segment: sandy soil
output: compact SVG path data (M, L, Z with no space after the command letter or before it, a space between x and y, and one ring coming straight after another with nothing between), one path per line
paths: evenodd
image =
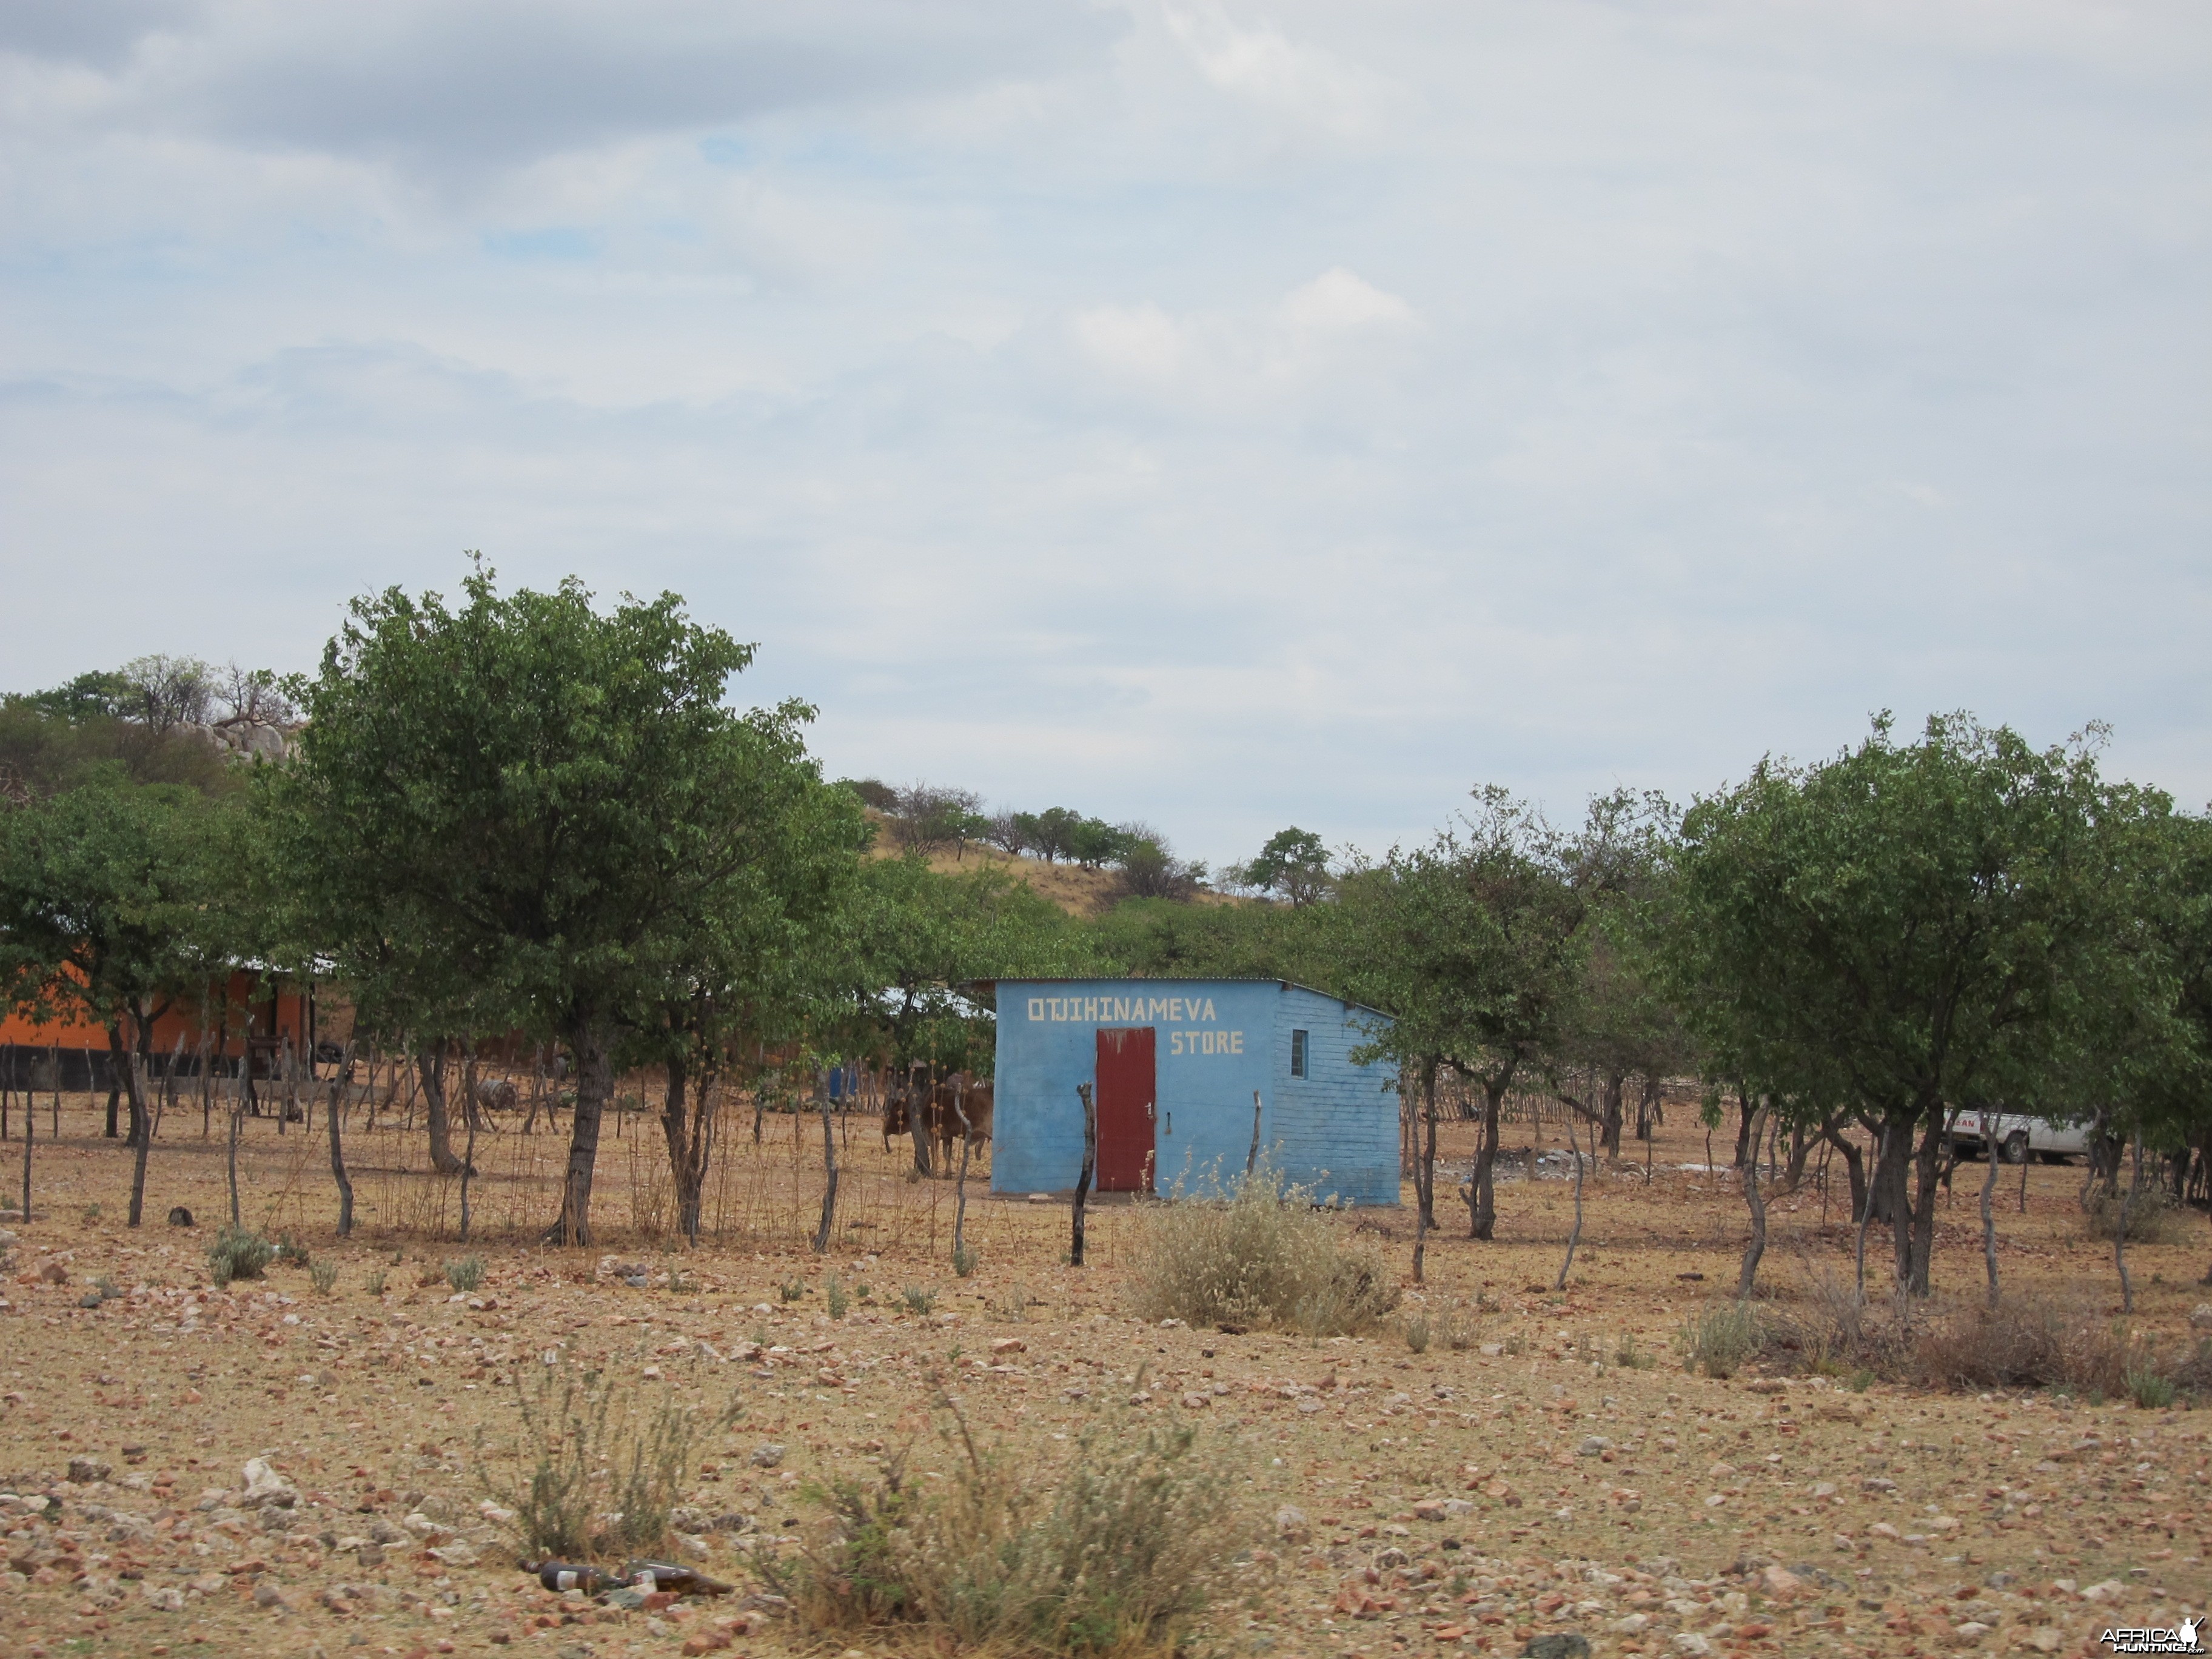
M145 1228L125 1228L131 1161L81 1098L65 1103L58 1146L41 1103L32 1219L15 1222L0 1317L1 1629L9 1655L525 1652L562 1657L807 1647L775 1612L726 1601L623 1613L563 1602L519 1571L483 1503L483 1452L516 1437L518 1382L553 1348L703 1409L742 1403L739 1425L703 1449L695 1502L752 1530L702 1533L708 1570L742 1580L741 1543L803 1522L802 1485L910 1449L910 1468L941 1468L929 1404L948 1379L975 1422L1048 1460L1097 1409L1195 1417L1241 1443L1264 1547L1200 1644L1219 1653L1372 1656L1435 1647L1517 1655L1532 1635L1575 1632L1598 1654L2091 1652L2107 1626L2166 1623L2208 1602L2207 1414L2029 1396L1941 1396L1744 1375L1724 1383L1685 1374L1671 1343L1707 1297L1732 1288L1745 1209L1727 1174L1706 1175L1702 1130L1663 1130L1649 1185L1640 1162L1592 1180L1570 1287L1551 1291L1574 1206L1566 1182L1507 1182L1499 1242L1477 1245L1440 1180L1443 1222L1407 1311L1430 1313L1438 1339L1419 1354L1400 1336L1316 1341L1141 1325L1123 1297L1144 1216L1124 1206L1092 1213L1090 1267L1067 1268L1063 1206L986 1200L974 1170L965 1227L982 1265L964 1280L950 1269L953 1183L907 1182L904 1144L884 1155L869 1123L840 1125L847 1176L830 1258L807 1250L821 1190L818 1120L733 1121L711 1190L707 1247L676 1253L650 1123L603 1147L595 1251L538 1249L561 1140L508 1131L481 1140L471 1215L488 1271L473 1297L452 1293L440 1267L459 1254L457 1184L422 1175L419 1135L353 1131L361 1224L339 1243L322 1134L249 1122L240 1158L243 1217L340 1267L327 1297L295 1267L214 1291L204 1250L228 1206L220 1126L203 1142L197 1112L171 1119L154 1153ZM2024 1215L2002 1172L2006 1279L2080 1297L2092 1317L2118 1310L2109 1249L2084 1237L2074 1202L2078 1169L2030 1167ZM1776 1203L1765 1281L1785 1306L1850 1264L1842 1202L1808 1191ZM2141 1328L2185 1340L2212 1231L2192 1216L2179 1243L2131 1249ZM1972 1297L1981 1285L1974 1165L1942 1213L1936 1269L1942 1295ZM1411 1211L1342 1218L1409 1269ZM246 1464L259 1457L292 1501L247 1503ZM19 1192L20 1107L0 1167ZM855 1302L833 1322L823 1292L833 1272ZM908 1310L908 1285L937 1297L927 1316ZM163 1224L176 1203L199 1224Z

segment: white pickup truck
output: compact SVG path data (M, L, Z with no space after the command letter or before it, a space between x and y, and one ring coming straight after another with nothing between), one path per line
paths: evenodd
M2016 1164L2025 1163L2032 1152L2046 1164L2063 1163L2069 1156L2087 1154L2087 1127L2057 1124L2047 1119L2021 1115L1962 1111L1953 1122L1952 1139L1957 1155L1966 1158L1979 1157L1992 1129L2003 1162Z

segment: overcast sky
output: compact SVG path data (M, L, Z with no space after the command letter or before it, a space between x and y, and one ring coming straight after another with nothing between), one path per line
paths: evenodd
M1857 738L1872 711L1970 708L2045 742L2110 720L2112 768L2201 803L2211 793L2212 15L2200 0L1881 3L1056 3L1056 0L11 0L0 9L0 550L9 580L3 689L27 689L156 649L305 669L354 594L392 584L452 590L474 548L510 583L684 593L696 614L762 646L741 699L810 698L830 772L965 783L997 802L1152 820L1194 856L1233 857L1288 822L1376 850L1437 826L1476 781L1499 781L1569 816L1617 782L1687 794L1739 777L1765 751L1815 757Z

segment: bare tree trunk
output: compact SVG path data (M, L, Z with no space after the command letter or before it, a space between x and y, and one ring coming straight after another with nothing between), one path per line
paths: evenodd
M2000 1287L1994 1217L1994 1194L1999 1163L1998 1145L1996 1136L1996 1115L1985 1108L1982 1115L1984 1154L1988 1166L1980 1200L1984 1249L1987 1285L1987 1306L1993 1310L2000 1304Z
M2118 1224L2114 1235L2115 1262L2122 1289L2124 1315L2133 1313L2132 1282L2126 1260L2125 1247L2133 1203L2141 1183L2142 1168L2142 1149L2140 1133L2131 1137L2133 1158L2132 1178L2121 1203Z
M1084 1115L1084 1154L1073 1204L1070 1264L1077 1267L1085 1265L1085 1208L1095 1172L1097 1142L1097 1117L1091 1085L1081 1083L1076 1086Z
M1737 1086L1739 1105L1739 1122L1733 1167L1742 1169L1754 1154L1753 1140L1753 1122L1756 1111L1747 1095L1746 1085L1740 1081Z
M955 1109L962 1136L961 1154L956 1182L956 1215L953 1236L953 1255L956 1264L962 1259L964 1248L965 1182L969 1162L972 1142L971 1127L964 1106L965 1076L955 1080Z
M927 1119L934 1079L933 1067L924 1073L927 1080L919 1090L909 1086L908 1121L913 1146L914 1168L921 1176L927 1178L933 1176ZM909 1067L910 1085L913 1068Z
M459 1182L459 1242L465 1244L468 1242L471 1219L471 1188L475 1174L473 1154L477 1131L477 1120L474 1107L474 1057L472 1053L466 1072L471 1108L466 1114L467 1133Z
M1601 1096L1603 1115L1603 1152L1616 1161L1620 1158L1623 1128L1626 1072L1610 1071L1605 1076Z
M832 1116L827 1094L823 1091L819 1102L823 1135L825 1187L819 1223L813 1244L814 1253L826 1255L831 1237L839 1177Z
M21 1181L21 1214L23 1222L27 1224L32 1219L33 1148L35 1138L35 1112L27 1091Z
M244 1085L242 1080L234 1087L229 1115L227 1165L231 1227L234 1230L240 1226L240 1212L237 1158L240 1117L243 1108Z
M716 1076L711 1072L702 1076L696 1094L687 1094L690 1080L686 1061L680 1057L668 1062L663 1123L678 1198L679 1229L695 1247L700 1236L704 1178L709 1161L718 1101Z
M1431 1056L1424 1060L1420 1109L1425 1126L1420 1150L1415 1165L1417 1206L1415 1247L1413 1255L1413 1277L1415 1284L1425 1284L1425 1241L1427 1232L1436 1226L1434 1210L1434 1173L1437 1138L1435 1088L1439 1061Z
M1584 1177L1583 1155L1571 1120L1570 1124L1571 1147L1575 1161L1574 1218L1565 1252L1555 1283L1555 1291L1563 1291L1565 1287L1583 1226L1583 1192ZM1597 1138L1598 1126L1593 1124L1591 1129L1594 1143ZM1594 1145L1591 1161L1595 1162L1596 1152Z
M1832 1114L1822 1120L1820 1133L1827 1143L1844 1157L1846 1167L1850 1194L1850 1212L1856 1222L1867 1206L1866 1176L1863 1154L1856 1143L1843 1133L1838 1114Z
M146 1109L139 1059L134 1045L127 1047L119 1041L119 1027L110 1025L111 1065L120 1064L130 1100L130 1143L135 1150L131 1192L128 1210L127 1225L135 1229L142 1224L146 1170L150 1145L150 1116Z
M1494 1080L1487 1076L1482 1079L1484 1097L1480 1133L1474 1166L1465 1194L1470 1210L1471 1237L1486 1242L1493 1237L1496 1218L1494 1170L1499 1139L1499 1127L1503 1097L1510 1078Z
M1760 1177L1756 1158L1746 1160L1741 1165L1744 1190L1752 1220L1752 1236L1741 1259L1738 1291L1738 1300L1747 1299L1754 1291L1757 1271L1767 1245L1766 1202L1760 1190ZM1754 1135L1768 1109L1762 1105L1754 1109L1746 1126Z
M343 1159L341 1140L340 1098L350 1072L354 1056L354 1046L349 1042L343 1051L331 1091L327 1111L327 1127L331 1168L340 1200L337 1233L340 1239L349 1237L353 1223L354 1192ZM374 1085L373 1063L369 1093L373 1109Z
M416 1066L426 1109L430 1158L434 1172L447 1176L459 1172L462 1165L452 1150L449 1107L445 1086L447 1042L443 1037L420 1045L416 1056Z
M1874 1214L1875 1191L1875 1183L1869 1182L1863 1190L1862 1205L1856 1216L1855 1243L1855 1264L1857 1301L1863 1307L1865 1298L1865 1264L1867 1233ZM1880 1126L1876 1151L1875 1173L1878 1178L1888 1164L1889 1122L1886 1116ZM1853 1183L1856 1193L1859 1184L1855 1177Z
M571 1033L570 1048L576 1063L577 1097L572 1117L572 1132L560 1214L546 1235L546 1241L574 1248L591 1243L588 1215L596 1155L604 1110L612 1087L611 1057L599 1030L586 1026Z
M1260 1149L1261 1132L1262 1100L1261 1091L1256 1090L1253 1093L1254 1105L1253 1127L1248 1153L1248 1158L1245 1174L1248 1180L1253 1176L1256 1166L1256 1158Z
M1911 1212L1909 1237L1903 1227L1899 1228L1900 1241L1905 1247L1900 1266L1900 1279L1910 1295L1920 1298L1930 1295L1930 1273L1936 1200L1940 1176L1939 1167L1946 1127L1945 1115L1940 1107L1929 1113L1916 1159L1914 1202ZM1899 1183L1902 1186L1902 1167Z

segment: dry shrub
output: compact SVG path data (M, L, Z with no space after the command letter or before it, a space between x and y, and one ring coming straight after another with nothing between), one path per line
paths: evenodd
M2178 1242L2185 1231L2185 1218L2170 1193L2161 1188L2139 1190L2131 1196L2099 1192L2092 1196L2085 1224L2091 1237L2110 1243L2121 1232L2124 1212L2127 1239L2130 1243L2162 1244Z
M563 1364L528 1368L537 1375L515 1390L520 1433L512 1443L488 1451L478 1434L478 1475L488 1495L514 1515L509 1525L526 1559L587 1559L592 1557L658 1552L667 1543L672 1512L683 1499L682 1486L698 1436L718 1432L734 1422L742 1410L736 1403L717 1414L684 1407L665 1390L649 1401L593 1371Z
M638 1239L649 1243L658 1243L673 1227L676 1207L674 1179L665 1154L656 1152L642 1138L630 1145L629 1196L633 1228Z
M1952 1389L2003 1388L2062 1388L2090 1395L2115 1396L2128 1391L2132 1353L2124 1330L2086 1309L2031 1292L2005 1297L1995 1310L1981 1305L1929 1320L1917 1330L1909 1354L1908 1378L1926 1387Z
M808 1494L829 1513L793 1564L757 1551L755 1566L818 1630L903 1623L932 1626L957 1643L1029 1652L1098 1654L1172 1649L1182 1629L1218 1595L1252 1535L1235 1506L1249 1477L1223 1440L1201 1438L1194 1428L1102 1414L1077 1437L1063 1465L1040 1472L1032 1455L999 1444L980 1449L957 1412L945 1436L951 1478L927 1490L907 1483L898 1463L869 1481L844 1479Z
M1146 1319L1179 1318L1194 1326L1214 1326L1234 1331L1257 1328L1290 1330L1308 1336L1360 1334L1382 1326L1400 1298L1395 1276L1375 1251L1343 1247L1307 1189L1287 1184L1278 1172L1263 1162L1224 1200L1176 1198L1146 1215L1134 1254L1133 1302Z

